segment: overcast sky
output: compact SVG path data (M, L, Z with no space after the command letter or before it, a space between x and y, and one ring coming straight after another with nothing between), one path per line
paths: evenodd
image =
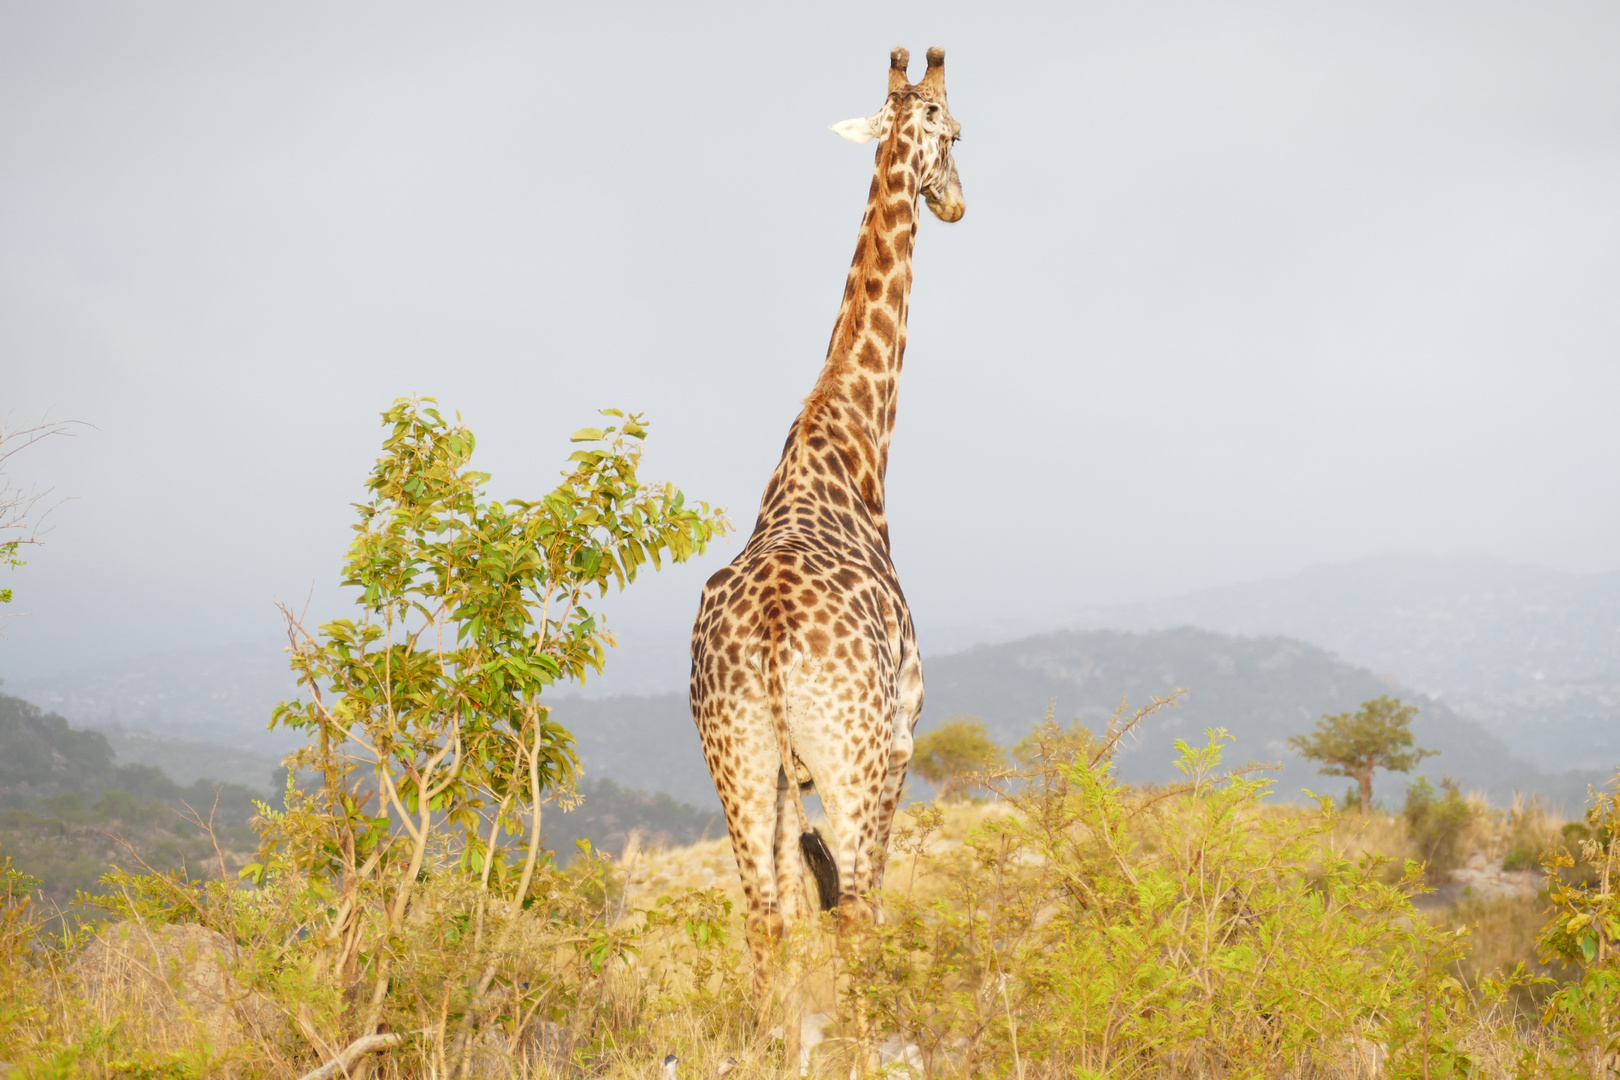
M1383 4L787 5L0 4L0 410L12 423L77 418L95 427L35 449L13 471L66 497L46 547L4 582L17 590L0 672L15 679L160 648L273 637L275 597L336 604L333 582L389 401L431 393L474 428L497 495L536 495L554 483L571 432L605 405L646 411L653 423L646 472L729 509L743 533L694 567L651 583L618 612L628 628L688 625L702 579L738 551L788 427L821 362L864 203L873 153L829 134L827 124L880 107L889 47L944 45L967 215L953 227L925 217L917 247L910 341L888 489L896 560L922 630L995 618L1038 618L1397 549L1476 552L1583 572L1620 565L1620 4L1387 3Z

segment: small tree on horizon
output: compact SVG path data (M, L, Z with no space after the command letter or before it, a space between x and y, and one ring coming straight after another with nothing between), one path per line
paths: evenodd
M949 718L934 730L916 739L911 763L914 771L935 788L941 800L964 794L972 785L969 776L985 772L1002 764L1004 759L1003 750L992 739L984 722L978 718L964 715Z
M1402 704L1398 699L1383 696L1364 702L1359 712L1323 715L1312 734L1292 736L1288 742L1302 757L1322 763L1319 774L1347 777L1359 783L1361 816L1370 814L1373 771L1377 769L1405 773L1425 758L1435 756L1440 752L1415 747L1415 738L1408 728L1419 712L1416 706Z

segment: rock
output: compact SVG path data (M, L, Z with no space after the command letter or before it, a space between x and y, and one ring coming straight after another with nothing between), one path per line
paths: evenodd
M469 1062L469 1075L486 1080L501 1080L512 1076L547 1075L564 1071L572 1051L572 1039L568 1030L551 1021L533 1021L524 1027L517 1039L512 1039L506 1032L492 1028L485 1031L476 1041Z
M1452 879L1477 898L1487 900L1502 898L1534 899L1541 889L1541 875L1534 871L1506 871L1496 867L1474 866L1470 859L1470 866L1452 872Z
M921 1077L925 1075L924 1059L921 1050L916 1044L904 1042L899 1034L892 1034L879 1046L879 1062L886 1076L902 1076Z
M167 1035L189 1041L199 1036L220 1054L248 1040L266 1037L281 1024L279 1012L269 1000L241 986L232 973L237 950L221 933L196 924L158 925L125 922L108 928L82 952L69 969L83 999L109 1021L121 1015L143 1017L155 1042Z
M805 1015L801 1021L800 1066L801 1075L806 1075L810 1066L812 1050L826 1040L825 1029L834 1022L833 1013L819 1012Z
M801 1075L807 1075L811 1061L811 1053L814 1048L827 1040L825 1031L835 1020L834 1014L829 1012L818 1012L802 1016L800 1027L800 1045L799 1062ZM769 1037L776 1041L781 1041L785 1038L783 1028L779 1026L770 1030Z

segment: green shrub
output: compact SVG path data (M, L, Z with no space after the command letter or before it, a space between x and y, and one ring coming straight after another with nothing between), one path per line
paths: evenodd
M1050 764L1068 764L1081 757L1089 761L1103 749L1103 741L1077 717L1066 728L1054 719L1055 702L1041 722L1034 726L1030 732L1012 748L1012 759L1024 770L1039 770Z
M1457 782L1443 777L1439 791L1424 777L1420 776L1408 786L1403 814L1408 826L1410 839L1425 866L1427 876L1432 883L1445 880L1451 870L1461 866L1468 833L1480 814L1477 807L1464 798Z
M1562 832L1567 844L1548 854L1550 918L1537 940L1543 964L1560 961L1578 969L1580 977L1551 995L1542 1018L1543 1029L1552 1037L1551 1049L1531 1062L1542 1074L1555 1077L1612 1076L1620 1049L1620 891L1614 887L1620 880L1620 777L1618 773L1605 792L1596 793L1584 823L1569 823ZM1585 873L1569 874L1580 867Z
M1178 742L1187 783L1170 791L1136 792L1084 760L1027 777L1027 785L1006 792L1020 814L991 820L933 872L949 883L942 896L891 901L888 921L868 937L846 943L845 958L866 1019L900 1032L961 1075L1021 1075L1027 1070L1088 1077L1300 1075L1386 1055L1388 1076L1454 1076L1470 1068L1461 1040L1469 1002L1450 970L1465 949L1462 939L1416 918L1405 893L1417 886L1415 863L1397 889L1380 882L1381 859L1351 864L1323 851L1334 813L1277 815L1261 805L1270 783L1239 772L1218 775L1225 732L1211 732L1209 745L1197 750ZM897 858L927 851L930 822L916 819L897 833Z
M1540 854L1537 849L1523 846L1518 846L1510 849L1503 858L1502 869L1506 871L1525 871L1534 869L1540 862Z
M105 1014L105 994L93 1006L64 994L58 1012L25 1039L24 1073L65 1067L77 1075L204 1075L222 1051L240 1075L297 1076L347 1046L355 1050L343 1073L372 1051L425 1052L428 1069L444 1077L493 1052L494 1039L566 1016L579 1044L595 1041L615 961L636 954L637 922L623 911L621 882L605 860L588 852L563 871L543 848L543 805L575 802L573 736L551 720L541 694L602 667L611 640L595 607L603 595L634 582L640 570L699 554L730 523L671 486L639 479L641 419L610 411L615 427L580 430L562 483L537 501L487 499L487 475L470 468L476 439L424 400L407 400L383 414L388 434L369 480L341 580L356 590L357 614L310 630L284 608L303 699L278 705L273 722L305 733L308 743L291 757L282 806L257 805L258 859L241 869L247 886L185 872L209 856L223 864L219 831L196 814L128 853L144 872L107 872L102 896L79 898L136 925L195 923L237 945L232 975L273 1006L248 1047L210 1047L208 1034L152 1025L145 1016ZM158 770L134 765L108 771L99 734L83 755L107 782L92 806L75 789L38 800L60 816L59 833L104 821L146 827L167 809L148 806L147 788L183 793ZM52 718L16 709L26 749L48 749L75 734ZM72 949L42 952L41 978L58 977Z
M1516 794L1513 803L1505 815L1493 814L1491 819L1500 829L1500 841L1505 848L1503 869L1509 871L1530 871L1538 867L1555 833L1547 806L1538 798L1525 799Z

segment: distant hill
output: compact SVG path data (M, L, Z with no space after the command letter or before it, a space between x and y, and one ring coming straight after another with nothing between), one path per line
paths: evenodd
M143 730L112 727L99 729L119 763L158 767L182 786L204 779L236 784L257 792L274 795L279 793L282 755L222 743L165 738Z
M1129 781L1174 781L1175 738L1200 744L1205 728L1225 727L1237 738L1226 759L1232 764L1250 760L1281 763L1274 776L1279 796L1299 800L1304 789L1340 796L1348 782L1318 775L1314 764L1300 760L1288 750L1287 738L1309 731L1322 714L1352 711L1372 697L1391 693L1421 707L1413 728L1421 746L1441 750L1441 756L1423 764L1428 776L1453 776L1467 788L1485 790L1500 804L1510 799L1515 788L1575 807L1583 804L1586 784L1608 779L1600 772L1548 776L1519 759L1475 722L1402 687L1398 680L1347 664L1315 646L1280 637L1248 638L1187 628L1143 634L1112 631L1062 632L925 660L927 695L923 727L931 726L947 715L964 713L982 718L998 741L1008 744L1023 736L1053 702L1060 721L1078 716L1099 731L1123 696L1136 706L1180 688L1189 690L1183 705L1157 713L1118 755L1120 774ZM1406 781L1379 773L1374 795L1388 803L1398 800Z
M216 859L213 841L181 816L187 806L214 820L219 840L235 866L257 847L258 837L248 825L256 812L253 800L281 787L274 758L224 747L159 739L141 732L85 730L20 698L0 695L0 854L11 856L19 870L43 879L47 895L60 904L69 904L77 890L92 890L111 864L136 868L138 859L157 869L187 868L205 874ZM704 807L689 805L662 793L647 793L591 776L580 785L581 803L570 812L549 811L544 821L547 844L564 864L572 858L578 838L617 854L633 831L646 843L686 844L725 833L711 787ZM222 781L216 765L255 781L250 785ZM148 764L122 760L128 754L147 757Z
M1289 577L1218 587L1155 603L1128 605L1080 613L1072 622L1078 627L1149 631L1189 625L1230 634L1290 637L1315 644L1356 665L1394 674L1405 684L1439 697L1458 712L1477 720L1518 756L1549 770L1620 764L1620 574L1577 575L1481 557L1389 554L1348 563L1315 567Z
M546 846L555 852L556 861L566 865L577 852L576 840L588 839L595 848L617 855L623 851L631 833L638 833L643 845L680 846L727 835L725 821L710 791L711 807L701 808L679 801L664 793L652 794L619 785L608 779L587 779L580 784L581 803L568 813L549 812L543 820Z
M111 862L138 869L138 859L159 870L186 866L201 872L216 855L215 842L181 816L188 805L205 820L211 817L220 846L232 854L253 850L257 841L247 823L255 811L250 790L236 784L217 785L203 778L182 787L156 766L118 763L103 733L73 728L66 720L18 698L0 695L0 852L11 857L19 870L42 879L47 896L59 904L69 904L77 890L92 889Z

